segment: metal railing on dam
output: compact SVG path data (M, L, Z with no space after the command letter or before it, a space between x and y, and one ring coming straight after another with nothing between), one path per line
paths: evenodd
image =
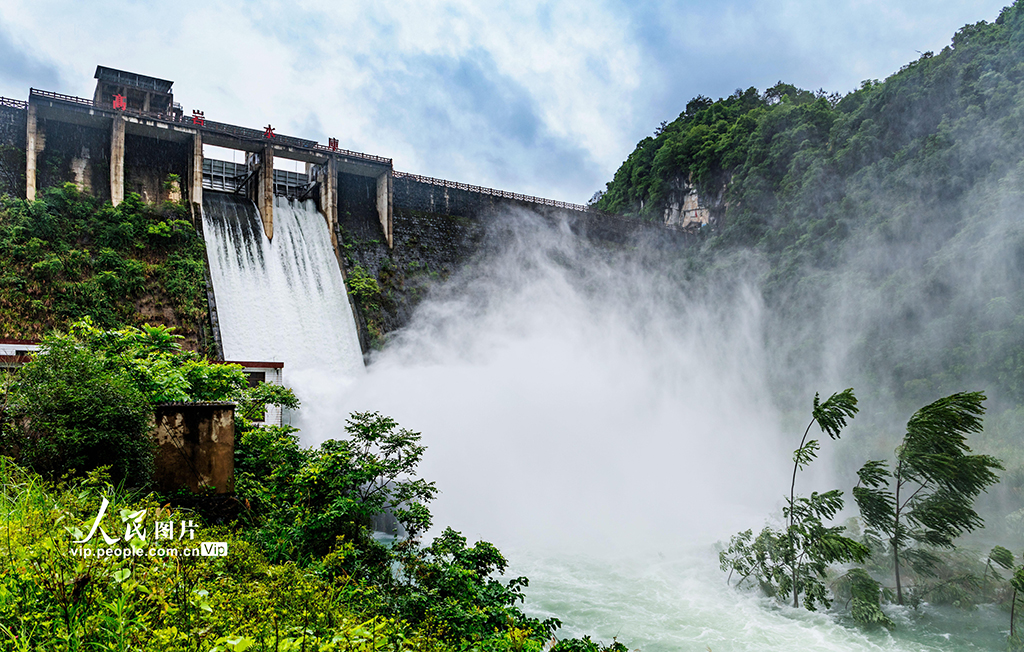
M395 170L392 175L397 178L406 178L417 182L435 186L460 190L512 200L560 208L580 212L596 212L588 206L522 194L496 189L484 187L414 174L402 172Z
M28 106L28 102L24 101L0 96L0 107L11 108L22 110L27 110Z

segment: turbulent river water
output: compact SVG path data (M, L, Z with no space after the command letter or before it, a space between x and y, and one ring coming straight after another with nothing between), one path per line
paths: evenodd
M965 611L950 608L890 609L897 630L864 633L843 612L815 613L780 606L755 594L727 587L713 546L741 529L761 527L769 515L778 514L792 468L790 455L805 425L777 412L767 370L765 311L748 266L735 265L710 284L687 286L654 261L632 253L616 255L583 243L564 229L518 214L491 253L431 294L406 330L372 361L366 377L336 403L335 423L350 409L379 409L422 434L428 450L421 469L443 492L432 507L437 527L451 525L471 539L494 541L511 560L510 574L530 577L525 608L539 617L558 616L566 625L559 635L584 635L652 652L675 650L1004 650L1008 615L994 607ZM797 493L830 488L832 465L826 456L798 479Z
M610 252L579 240L564 226L521 213L509 216L489 253L431 292L406 328L372 359L364 375L341 376L332 368L305 368L302 382L306 397L303 438L307 445L341 435L345 417L352 411L380 411L421 434L428 449L419 471L442 491L431 507L436 528L452 526L470 539L495 542L511 561L509 575L530 577L525 608L534 615L559 617L565 624L559 635L588 635L650 652L674 650L1005 650L1006 615L993 607L971 611L893 608L897 631L865 633L841 614L799 611L726 586L713 546L741 529L758 528L780 509L802 424L778 412L768 372L764 310L756 284L757 265L731 265L709 283L690 284L634 252ZM797 493L830 488L831 465L826 456L798 479ZM815 388L827 393L844 386Z
M531 578L527 610L539 616L555 616L567 623L561 634L589 635L598 640L619 640L630 647L648 652L687 651L707 652L812 650L817 651L884 650L914 652L926 651L1006 650L1008 613L987 605L969 612L951 607L886 608L897 626L891 634L883 629L865 633L840 612L814 613L777 605L774 601L726 587L711 545L704 544L687 550L675 550L653 555L589 556L585 554L568 555L554 552L542 556L528 549L506 551L514 561L510 572Z

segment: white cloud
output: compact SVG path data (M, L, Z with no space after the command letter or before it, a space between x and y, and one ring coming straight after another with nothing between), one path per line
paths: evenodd
M36 70L55 70L67 87L51 89L91 97L96 63L175 80L176 99L213 119L256 127L273 124L279 132L322 140L336 136L344 147L391 157L399 169L581 202L606 181L638 141L664 119L672 120L697 93L717 97L751 85L763 88L780 79L805 87L849 91L865 78L883 78L927 49L939 50L963 23L995 19L1000 1L851 0L825 4L809 0L634 3L605 0L585 4L547 0L483 3L466 0L371 2L249 2L222 0L181 5L122 0L86 3L40 0L29 3L0 0L0 20L14 44L30 53ZM23 78L14 71L0 77L0 94L24 98Z

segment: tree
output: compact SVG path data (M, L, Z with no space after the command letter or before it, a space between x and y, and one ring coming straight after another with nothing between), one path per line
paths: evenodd
M135 485L148 485L152 471L153 455L150 428L153 407L160 402L238 400L246 407L262 397L265 403L287 400L291 393L282 388L249 390L241 366L213 364L193 352L184 350L170 327L148 325L105 330L94 326L89 317L72 324L68 332L48 335L30 361L15 374L9 397L3 399L7 405L0 407L0 449L42 473L56 478L73 470L82 474L103 465L111 465L114 478Z
M293 427L256 428L241 433L236 452L236 494L250 508L246 516L255 527L254 534L268 550L272 559L306 561L328 553L340 535L371 549L365 538L373 516L390 510L412 537L430 526L430 515L425 505L438 492L434 484L414 476L425 449L419 442L420 434L400 427L394 420L376 413L353 413L345 424L346 439L325 441L317 448L301 449Z
M68 337L52 337L45 340L40 351L18 372L9 409L16 425L4 448L41 473L51 477L59 477L73 470L82 473L110 464L113 478L136 486L148 484L152 470L153 454L149 431L151 408L144 395L129 377L109 368L95 352Z
M752 575L767 595L792 597L794 607L800 606L799 595L804 594L804 607L814 611L818 602L828 608L830 601L823 579L830 564L865 560L870 552L865 545L843 535L845 527L825 525L843 508L842 491L833 490L822 493L813 492L809 498L795 495L796 474L816 458L820 445L817 440L806 440L814 424L833 439L838 439L848 419L857 413L856 401L851 388L830 396L824 403L815 394L812 411L812 418L793 457L794 467L790 493L783 511L787 524L784 532L765 527L755 540L750 529L731 538L730 547L720 554L721 567L742 574L736 586Z
M816 392L813 402L812 417L793 457L794 463L790 494L784 516L788 516L787 542L792 559L792 586L794 607L798 606L800 583L798 579L802 557L820 558L819 563L836 554L841 556L829 561L838 561L847 555L866 557L867 553L850 547L851 540L838 535L844 528L831 528L835 533L824 530L821 519L829 519L843 507L842 491L834 490L821 494L813 493L811 499L795 498L795 485L797 473L815 459L820 445L817 440L807 441L807 436L815 424L833 440L838 439L848 419L853 417L859 409L851 387L841 392L835 393L822 404ZM818 539L825 545L837 547L834 554L816 555L806 548L798 553L799 544Z
M981 432L984 394L980 392L960 392L938 400L918 410L908 421L906 435L897 450L895 467L891 471L885 461L867 461L858 472L859 481L853 492L869 535L886 536L893 555L897 602L902 605L901 561L908 561L915 569L927 571L937 560L926 548L909 546L913 542L924 546L952 548L957 537L983 526L982 519L973 508L976 497L999 479L994 470L1003 468L999 460L987 455L972 455L966 441L966 434Z

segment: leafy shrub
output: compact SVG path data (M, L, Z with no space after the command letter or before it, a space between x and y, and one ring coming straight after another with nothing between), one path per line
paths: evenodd
M70 334L56 333L44 338L40 351L16 374L6 410L3 451L51 478L75 471L82 473L110 464L116 478L137 486L147 485L152 472L152 445L150 435L152 408L156 403L172 401L215 401L241 397L247 393L246 381L239 365L213 365L192 352L182 350L179 337L163 326L106 330L95 327L88 319L73 324Z
M250 506L248 518L255 531L254 537L267 549L272 561L294 560L306 563L329 552L339 536L359 542L365 554L373 554L376 545L367 540L367 530L375 514L390 510L408 531L414 534L430 525L430 517L425 505L437 493L434 484L421 479L411 479L425 449L419 442L420 435L399 427L394 420L376 413L355 413L345 423L346 440L327 440L317 449L300 448L295 429L288 427L269 427L249 430L240 434L236 454L236 491Z
M116 477L135 485L147 485L152 471L152 451L149 436L150 403L129 377L110 368L92 351L70 338L48 338L46 345L18 374L9 411L20 426L4 447L16 452L28 465L54 478L74 470L85 472L110 464Z

